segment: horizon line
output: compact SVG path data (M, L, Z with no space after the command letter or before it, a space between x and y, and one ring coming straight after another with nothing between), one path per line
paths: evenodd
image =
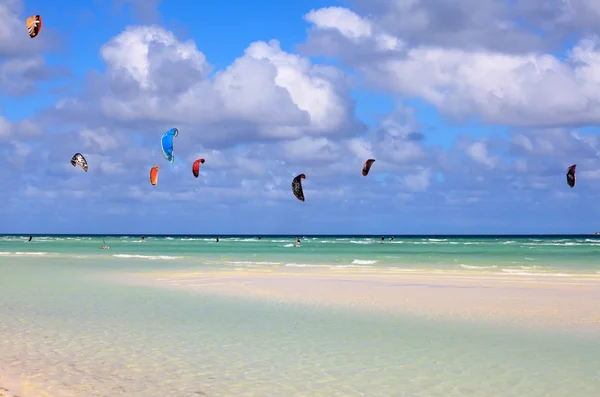
M26 237L31 236L44 237L63 236L86 237L107 237L111 236L122 237L189 237L278 237L295 237L299 236L310 237L379 237L383 236L394 237L514 237L545 236L549 237L556 236L590 236L598 235L599 231L592 233L493 233L471 234L467 233L447 234L395 234L391 233L361 234L333 234L329 233L303 234L245 234L183 234L179 233L169 234L118 233L31 233L27 234L21 233L0 233L0 236L13 236Z

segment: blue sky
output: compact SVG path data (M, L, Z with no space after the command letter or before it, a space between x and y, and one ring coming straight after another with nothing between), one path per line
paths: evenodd
M208 234L331 233L399 234L490 233L586 233L600 230L598 202L600 194L600 97L598 30L600 18L589 18L596 10L581 3L569 10L551 9L542 1L533 1L527 7L492 0L448 2L457 21L445 21L441 8L424 1L396 9L392 0L305 1L284 3L272 0L248 4L239 0L214 2L114 0L54 2L11 0L0 5L0 24L14 28L0 42L0 179L4 203L0 212L0 233L204 233ZM160 150L160 135L174 126L181 132L175 140L175 164L167 163ZM28 37L23 20L34 13L43 15L43 31L33 40ZM305 172L305 203L294 199L290 185L293 176ZM68 163L74 152L82 152L90 164L88 174ZM566 185L565 167L578 163L578 182L573 190ZM191 175L191 164L198 157L206 158L198 180ZM369 157L377 159L368 177L359 174L363 163ZM159 184L149 185L149 169L159 164Z

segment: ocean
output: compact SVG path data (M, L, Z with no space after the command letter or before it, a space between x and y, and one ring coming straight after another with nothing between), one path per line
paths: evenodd
M380 245L380 236L301 236L301 246L294 247L296 236L220 236L218 244L213 236L147 236L142 244L139 236L35 236L30 243L24 236L0 236L0 387L11 388L17 378L24 397L115 396L141 397L186 396L330 396L433 396L523 396L600 396L600 335L571 335L549 329L544 330L408 315L358 311L342 308L309 306L278 299L257 300L197 293L191 291L112 282L116 276L140 272L180 270L204 271L262 269L266 271L311 269L384 272L483 273L500 277L573 277L593 279L600 276L600 236L398 236ZM104 240L110 249L101 249Z
M145 236L145 243L141 243L140 236L35 236L30 244L24 236L0 236L0 257L27 256L41 256L51 258L98 260L110 258L113 266L139 266L142 262L154 267L173 266L181 267L192 266L237 268L252 267L276 268L285 267L329 267L384 268L389 270L462 271L497 273L510 273L519 275L540 274L551 276L563 276L571 274L600 274L600 235L570 235L537 236L396 236L392 242L387 235L384 244L380 243L381 236L262 236L260 240L255 236ZM301 237L301 250L295 247L296 237ZM110 246L110 250L101 250L104 241Z

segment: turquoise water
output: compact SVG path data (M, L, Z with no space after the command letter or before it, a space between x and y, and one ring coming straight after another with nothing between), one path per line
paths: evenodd
M532 272L595 274L599 269L592 259L600 241L593 238L463 239L435 238L396 239L396 244L378 244L375 238L304 238L300 248L287 247L295 238L265 237L259 242L243 238L223 238L217 245L212 239L149 238L142 245L137 238L106 237L111 250L100 250L102 238L74 237L37 237L32 244L11 236L0 239L0 372L8 369L56 396L126 396L130 397L197 396L386 396L529 396L600 396L600 337L594 338L494 326L347 311L274 302L215 297L178 290L117 284L98 275L174 268L273 267L291 265L366 266L473 271L460 265L498 267L485 270L499 272L503 269Z
M260 241L255 237L242 236L222 237L218 243L211 237L176 236L170 237L150 237L142 244L139 237L80 237L74 236L36 237L28 244L25 237L11 236L0 237L0 256L28 256L62 257L70 259L111 258L109 266L122 266L135 267L142 263L159 268L172 266L237 267L345 267L426 270L470 271L521 275L534 274L562 275L569 274L600 274L600 236L588 236L470 237L397 237L391 243L387 237L384 244L380 244L379 237L348 236L316 237L312 236L303 237L300 248L294 247L295 237L285 236L265 236ZM111 250L100 250L103 240L111 246Z

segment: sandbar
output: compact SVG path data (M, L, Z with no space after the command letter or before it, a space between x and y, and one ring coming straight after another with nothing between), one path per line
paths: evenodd
M421 316L507 323L530 327L556 327L596 332L600 331L600 276L564 277L445 273L441 272L396 272L306 269L292 270L283 269L271 270L238 269L223 271L179 271L136 273L127 278L127 282L186 289L206 294L224 295L317 305L333 306L387 313L403 313Z

